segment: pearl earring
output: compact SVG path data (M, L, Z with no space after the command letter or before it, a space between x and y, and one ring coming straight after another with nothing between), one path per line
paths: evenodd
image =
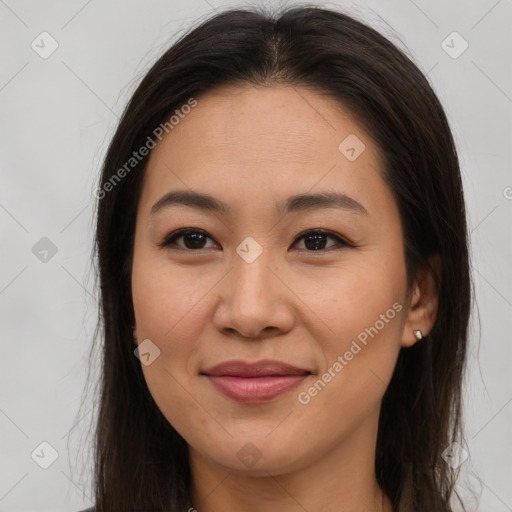
M422 331L420 330L413 330L413 332L417 340L421 340L423 337Z

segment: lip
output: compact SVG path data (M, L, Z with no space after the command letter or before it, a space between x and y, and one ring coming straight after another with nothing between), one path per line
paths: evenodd
M233 360L216 365L205 370L200 373L208 378L214 387L223 394L236 401L246 403L261 403L272 399L290 390L298 385L312 373L305 369L296 367L279 361L265 360L250 363L239 360Z

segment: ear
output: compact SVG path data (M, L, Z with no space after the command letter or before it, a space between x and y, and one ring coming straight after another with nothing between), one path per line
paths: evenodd
M439 300L439 287L441 276L441 262L439 254L434 254L429 259L429 263L432 270L425 268L420 269L417 274L414 283L409 306L406 315L401 343L402 347L409 347L414 345L418 340L414 334L415 329L421 331L424 338L432 329L435 323L437 316Z

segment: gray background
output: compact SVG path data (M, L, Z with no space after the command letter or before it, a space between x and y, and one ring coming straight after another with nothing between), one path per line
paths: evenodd
M93 194L103 156L121 111L142 75L171 42L196 21L225 6L244 6L245 2L217 2L213 0L159 1L76 0L65 2L0 0L0 150L1 154L0 223L2 236L0 278L1 365L0 370L0 511L71 511L91 504L89 434L94 415L91 389L83 408L79 410L88 371L88 358L97 312L91 259L94 203ZM394 0L383 2L374 1L322 3L325 7L338 6L375 27L400 46L404 44L431 81L448 114L459 150L471 229L472 265L478 308L474 308L466 399L467 460L462 464L461 492L466 495L469 510L492 512L512 511L512 446L510 434L512 421L511 336L512 325L511 246L512 179L511 170L511 0L449 1ZM458 58L451 58L441 44L455 30L470 44ZM59 44L55 52L45 60L30 46L33 41L42 48L40 33L46 30ZM59 455L47 470L38 465L51 462L51 449L39 443L46 441ZM462 40L447 39L454 52L461 50ZM47 236L58 252L41 253L48 245ZM93 364L91 378L97 378L97 368ZM44 41L45 50L51 49L49 38Z

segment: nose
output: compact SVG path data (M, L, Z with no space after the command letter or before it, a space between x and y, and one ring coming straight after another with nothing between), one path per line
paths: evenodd
M255 261L248 263L237 255L234 259L233 268L219 284L218 293L218 298L213 317L213 323L216 328L225 335L241 337L251 339L261 339L286 333L292 329L295 320L293 306L293 294L284 282L276 265L270 266L271 261L266 250Z

